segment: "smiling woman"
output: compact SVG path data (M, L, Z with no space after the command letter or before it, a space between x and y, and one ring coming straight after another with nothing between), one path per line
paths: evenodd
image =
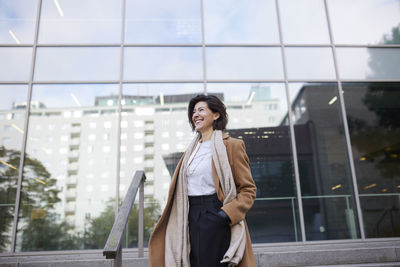
M224 131L228 121L225 105L214 95L198 95L190 100L188 108L188 119L193 131L198 133L179 162L172 180L166 207L149 241L149 254L150 266L175 266L179 262L193 267L204 266L227 266L231 264L242 266L256 266L250 238L245 219L245 215L254 202L256 191L243 141L228 136Z

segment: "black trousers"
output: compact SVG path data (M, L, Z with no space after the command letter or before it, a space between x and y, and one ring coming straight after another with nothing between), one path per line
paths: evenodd
M189 229L191 250L190 251L190 261L191 267L217 267L228 266L228 263L221 264L220 262L229 247L231 234L229 224L217 214L223 204L218 199L216 194L212 195L202 196L189 196Z

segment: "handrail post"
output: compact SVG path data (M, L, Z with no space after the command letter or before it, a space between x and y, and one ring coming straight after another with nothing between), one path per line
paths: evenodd
M134 201L138 190L139 192L139 216L138 220L139 230L138 237L139 257L144 257L143 243L144 237L144 184L146 177L143 171L136 171L127 193L120 209L115 219L114 223L103 250L103 255L108 259L113 259L113 266L118 267L122 267L122 238L127 225Z
M143 259L144 255L143 245L144 241L144 179L141 180L139 191L139 208L138 221L139 219L138 226L138 257Z
M122 245L120 244L117 251L116 256L114 260L114 263L113 267L122 267Z

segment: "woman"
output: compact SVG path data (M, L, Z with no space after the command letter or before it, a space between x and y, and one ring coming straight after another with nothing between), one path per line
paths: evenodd
M149 259L150 267L167 267L182 266L199 267L232 266L237 265L247 267L256 266L250 238L245 220L245 215L252 205L256 195L256 187L252 178L248 159L243 141L229 137L224 131L228 121L225 106L217 97L210 95L198 95L189 101L188 117L191 127L198 133L178 163L171 182L167 203L162 215L149 240Z

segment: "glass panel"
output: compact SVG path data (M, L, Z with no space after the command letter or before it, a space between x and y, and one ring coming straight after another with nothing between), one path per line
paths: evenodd
M121 28L122 0L70 0L66 1L58 0L43 0L41 14L39 30L39 43L108 43L112 42L117 43L121 43Z
M12 236L11 238L12 233L12 229L14 214L14 204L10 205L4 204L0 204L0 252L10 252L11 248L11 245L10 247ZM0 198L3 198L3 194L5 194L5 190L1 190L0 192L1 192ZM1 149L0 147L0 151L2 152Z
M209 94L220 95L224 100L229 115L228 132L232 137L241 138L245 142L253 177L258 188L256 201L246 217L250 231L252 241L256 243L300 241L301 237L298 215L295 184L289 127L284 121L288 111L286 93L284 84L274 83L249 84L245 83L235 84L218 83L220 84L207 84Z
M129 47L125 49L124 72L124 80L162 80L185 79L203 79L202 62L202 53L201 48L189 47Z
M298 1L284 0L280 0L279 4L281 15L283 35L283 39L285 43L293 43L297 44L302 43L314 43L321 44L330 42L327 22L324 3L322 0L304 0Z
M286 48L286 53L287 67L288 75L289 79L335 79L335 74L332 53L330 48Z
M126 5L126 22L125 43L201 43L201 26L200 1L194 1L174 0L170 1L150 0L145 2L136 0L127 0Z
M92 48L84 47L55 48L38 48L36 58L36 65L34 77L35 80L44 81L65 81L76 80L80 81L95 80L119 80L120 51L120 47L90 47Z
M280 48L237 48L233 47L225 48L211 47L207 49L207 78L212 79L283 79L283 69Z
M129 187L131 180L136 170L144 170L147 178L144 191L145 195L145 243L147 243L151 232L161 213L161 208L166 204L171 178L179 159L194 136L189 124L187 116L187 108L189 100L196 95L204 93L203 84L124 84L122 101L123 105L121 127L121 155L120 190L122 199ZM137 247L137 207L135 206L133 211L134 215L130 218L124 243L125 247Z
M34 85L33 89L24 170L21 204L19 215L17 242L17 251L103 248L112 223L114 214L113 208L115 197L117 138L117 114L118 84L89 84L85 85L77 84L60 84L56 85Z
M32 54L32 48L18 47L19 48L5 47L0 47L0 81L27 81L31 78L29 77L31 64Z
M331 16L332 29L335 42L343 44L382 44L391 43L400 44L399 34L400 10L398 1L374 0L365 1L363 0L354 0L350 1L344 0L329 0L328 5Z
M38 1L36 0L15 0L11 1L7 0L0 0L0 43L5 44L20 44L33 43L34 39L34 34L36 22L37 7Z
M396 48L337 48L338 65L341 78L346 79L400 79L400 70L399 66L400 58L400 49Z
M208 1L204 1L204 7L205 41L208 43L279 43L279 38L276 11L275 1L271 0L261 0L245 1L243 0L235 1L234 6L230 0L212 0Z
M340 107L338 99L337 83L307 83L305 84L290 84L291 103L297 148L299 169L304 215L306 235L307 240L353 239L359 237L359 232L350 169L345 147L345 140L342 120L340 114Z
M2 96L0 100L0 139L0 195L0 252L5 252L10 251L11 235L14 213L15 199L18 181L18 172L19 168L23 134L27 91L28 89L26 85L0 85L0 95Z
M370 238L381 237L400 237L400 214L399 210L400 200L400 103L400 83L344 83L343 86L347 117L350 135L362 211L366 236Z

